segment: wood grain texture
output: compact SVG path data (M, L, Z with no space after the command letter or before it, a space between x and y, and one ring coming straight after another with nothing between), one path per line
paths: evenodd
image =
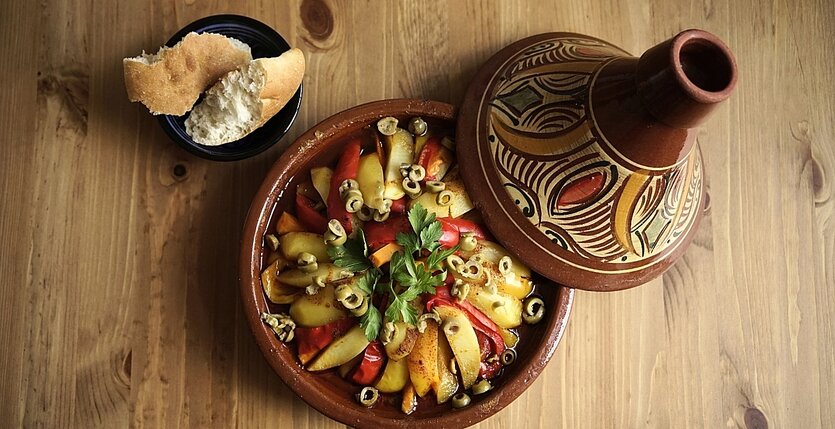
M738 57L740 80L738 89L701 130L711 207L685 257L660 279L638 289L608 294L578 293L568 332L548 369L514 404L479 426L485 428L694 427L835 427L835 143L834 5L829 0L702 2L691 1L381 2L306 0L252 2L133 0L118 1L0 1L0 72L9 82L0 94L0 357L0 421L3 427L340 427L297 399L268 368L245 324L237 292L236 265L241 226L251 198L267 169L294 137L327 116L359 103L383 98L418 97L458 103L478 66L503 46L525 36L548 31L576 31L607 39L634 53L689 27L704 28L726 41ZM306 52L308 67L301 115L283 143L255 159L224 164L196 159L169 143L151 116L125 99L120 58L158 47L176 30L195 19L215 13L240 13L265 21ZM178 164L186 169L183 176L173 174Z

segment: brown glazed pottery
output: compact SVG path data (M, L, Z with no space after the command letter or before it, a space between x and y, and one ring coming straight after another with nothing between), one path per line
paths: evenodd
M731 52L715 35L699 30L687 30L635 57L608 42L573 33L542 33L512 44L492 57L471 83L461 109L457 131L457 146L462 175L468 188L481 190L470 196L499 241L539 273L570 287L603 292L634 287L660 275L680 257L692 238L704 204L704 169L695 129L717 105L728 97L736 84L736 64Z
M291 207L298 181L313 167L332 163L351 136L385 116L394 116L404 122L415 115L453 127L456 114L453 106L438 102L414 100L388 100L362 105L342 112L320 123L298 138L271 169L254 198L247 217L243 234L239 279L246 317L257 342L268 362L284 381L299 397L324 414L347 425L360 428L451 427L469 426L494 414L518 397L542 371L554 352L565 329L573 299L573 289L562 287L544 278L537 278L537 294L542 296L546 304L546 316L539 324L521 328L517 362L505 368L492 391L474 397L471 406L454 410L450 404L435 405L432 394L421 400L416 411L408 416L399 411L400 395L386 395L371 408L362 407L354 398L361 388L344 380L332 371L311 374L298 363L294 345L280 342L270 328L259 319L262 312L278 312L280 308L268 302L261 285L260 274L265 265L264 237L272 227L274 216Z

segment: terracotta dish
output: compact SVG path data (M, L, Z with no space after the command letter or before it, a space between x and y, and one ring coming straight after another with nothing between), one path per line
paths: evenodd
M272 310L262 288L260 277L264 264L264 237L273 222L273 216L290 207L299 177L312 168L333 162L352 134L386 116L393 116L403 121L415 116L449 123L450 127L455 127L456 112L453 106L439 102L415 100L387 100L362 105L345 111L323 121L298 138L272 167L253 200L245 223L240 260L240 285L246 317L259 346L270 365L298 396L324 414L347 425L360 428L443 427L462 427L471 425L493 415L518 397L542 371L554 352L565 329L573 299L573 290L558 285L542 277L535 277L538 293L545 300L547 311L541 323L526 327L517 346L518 358L515 364L507 367L492 391L474 397L471 406L454 410L449 403L440 405L426 404L410 415L404 415L398 407L386 402L367 408L359 404L353 396L357 388L333 373L310 373L299 364L292 345L280 342L270 327L260 320L261 313ZM469 190L470 195L479 190Z

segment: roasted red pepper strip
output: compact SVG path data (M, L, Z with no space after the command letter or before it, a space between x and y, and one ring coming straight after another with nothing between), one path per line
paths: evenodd
M351 233L353 228L351 220L353 215L345 209L345 204L340 195L339 188L343 181L347 179L356 179L358 171L361 146L361 142L358 138L348 143L345 147L332 176L330 189L327 202L328 210L328 217L331 219L336 219L340 222L347 233Z
M480 367L479 376L484 379L491 379L497 376L503 366L499 360L495 360L490 362L483 361L480 363Z
M441 223L443 233L439 241L442 247L446 248L450 248L458 244L461 234L466 233L471 233L479 240L489 239L490 235L481 225L467 220L456 218L444 217L437 220Z
M376 250L384 246L389 243L396 241L396 235L400 232L407 232L411 230L411 226L406 216L399 215L393 216L383 222L370 222L366 223L363 231L368 245L371 250Z
M460 234L459 230L455 227L451 225L447 224L441 220L446 218L444 218L440 218L437 220L441 221L442 230L442 234L438 241L442 248L451 248L459 244L460 238Z
M497 358L489 362L486 360L490 355L492 351L491 344L491 340L484 334L477 330L476 333L478 339L481 355L481 359L479 376L484 379L492 379L498 374L502 367L501 363Z
M376 340L367 345L360 362L349 374L349 379L355 383L366 386L372 384L377 378L382 370L385 360L385 353L380 341Z
M321 350L329 344L336 338L340 337L357 323L355 318L345 318L317 327L296 327L294 335L297 345L299 358L304 365Z
M436 137L430 137L423 147L418 157L418 164L425 168L426 174L425 180L438 180L434 173L436 173L434 165L440 161L439 157L443 148L440 142L440 139Z
M474 328L485 335L491 340L494 354L500 355L506 348L504 341L499 331L500 328L487 316L467 301L459 301L450 295L449 286L437 286L435 295L430 296L426 303L426 307L427 311L431 311L434 307L443 305L452 306L464 311Z
M406 196L392 202L391 211L393 213L404 214L406 211L407 205Z
M306 197L298 193L296 195L296 213L299 220L306 230L318 234L324 234L327 228L327 219L314 208L314 203Z

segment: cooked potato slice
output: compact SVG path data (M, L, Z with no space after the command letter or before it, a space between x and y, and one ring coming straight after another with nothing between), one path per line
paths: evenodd
M499 292L493 294L489 292L483 287L476 287L467 296L467 300L471 303L501 328L514 328L521 325L522 301L512 296Z
M406 359L397 360L389 359L382 376L375 386L381 393L393 393L401 391L409 381L410 377L410 373Z
M438 403L443 403L449 400L455 393L458 389L459 384L458 379L452 371L452 362L454 355L444 333L439 328L437 333L438 339L438 354L437 361L439 378L437 385L433 386Z
M363 352L369 343L362 328L357 325L341 337L329 345L318 355L308 367L309 371L319 371L343 365Z
M424 332L418 334L417 339L413 348L407 359L410 376L411 381L415 389L418 396L422 397L426 395L433 386L438 384L439 380L438 367L438 325L432 320L428 321Z
M362 193L364 204L376 210L384 211L384 189L385 189L382 163L378 153L374 152L362 156L360 159L357 178L360 192Z
M280 236L280 249L285 259L294 263L298 258L300 253L305 252L315 255L319 263L327 262L331 261L327 253L327 248L323 236L314 233L306 232L291 232Z
M452 201L449 207L450 211L450 217L457 218L472 210L474 206L467 193L463 182L458 173L458 168L454 167L447 175L444 179L445 189L451 191L453 195Z
M417 398L416 393L414 388L411 384L407 384L407 385L403 391L403 395L401 405L401 411L407 415L412 413L415 409L417 405Z
M334 292L334 288L331 284L322 288L314 295L301 294L292 303L289 310L289 314L299 326L308 327L315 327L324 325L349 316L348 311L335 299Z
M480 369L480 350L478 340L474 328L466 315L460 310L456 308L447 306L441 306L436 309L442 321L441 327L447 339L456 359L464 388L467 389L471 387L476 380Z
M441 206L436 199L438 194L431 192L424 192L422 195L415 199L410 200L409 205L410 209L417 204L421 204L428 212L435 213L436 217L450 217L450 206Z
M398 128L394 135L384 137L385 146L387 157L385 169L385 186L384 197L393 200L399 199L405 195L402 184L403 178L400 173L400 164L411 164L414 156L414 149L415 147L412 134L402 128Z
M280 283L277 277L279 271L282 265L286 265L284 261L280 259L276 259L261 274L262 285L269 300L274 303L281 304L287 304L292 302L298 297L301 292L298 288Z
M478 244L474 250L467 252L462 251L461 256L465 259L469 258L476 254L480 255L483 259L497 265L502 257L506 256L510 257L512 262L511 271L520 277L527 278L531 277L531 270L517 258L512 255L499 244L486 240L478 240Z
M316 277L320 277L324 283L331 282L349 277L352 273L330 263L323 263L318 265L317 269L310 272L306 272L298 268L282 272L278 276L278 280L284 284L301 288L306 287L314 282Z
M312 184L327 207L328 196L329 195L333 170L328 167L318 167L310 170Z

